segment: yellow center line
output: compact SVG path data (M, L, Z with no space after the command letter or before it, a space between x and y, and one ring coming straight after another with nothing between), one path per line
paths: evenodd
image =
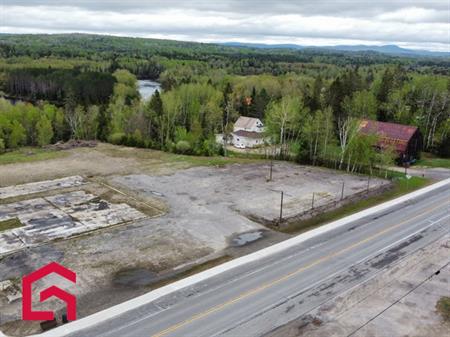
M153 335L152 337L162 337L181 328L193 322L208 316L213 313L217 312L224 308L233 304L243 299L256 294L266 289L283 282L296 275L321 263L344 253L369 241L370 241L419 217L429 213L442 206L443 205L439 205L426 209L426 211L383 230L349 246L339 251L330 254L318 259L311 263L281 277L273 281L267 283L243 293L240 295L232 299L193 316L190 318L171 326L164 330Z

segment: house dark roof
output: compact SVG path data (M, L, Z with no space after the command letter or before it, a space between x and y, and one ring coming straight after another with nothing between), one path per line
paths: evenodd
M252 132L243 130L239 130L232 133L237 136L249 138L258 139L264 138L264 137L263 133L259 132Z
M392 145L394 149L399 152L405 152L411 139L417 131L417 127L393 123L373 121L374 120L361 120L359 131L364 134L374 134L379 137L378 146L385 148Z

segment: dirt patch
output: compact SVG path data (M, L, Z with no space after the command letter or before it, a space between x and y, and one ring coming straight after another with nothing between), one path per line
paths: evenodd
M156 273L144 268L133 268L129 269L119 270L113 277L112 283L118 286L133 287L146 286L156 282L159 279Z
M54 144L50 145L49 144L46 148L54 150L67 150L76 148L85 147L92 148L97 146L97 141L93 140L70 140L66 142L58 142Z

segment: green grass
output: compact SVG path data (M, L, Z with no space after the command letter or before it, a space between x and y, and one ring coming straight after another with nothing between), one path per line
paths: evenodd
M392 189L380 195L370 197L355 203L351 203L332 211L321 214L309 219L288 224L279 228L274 226L273 229L290 234L302 232L336 220L390 200L423 187L430 183L429 179L418 177L413 177L408 180L401 174L401 176L394 178Z
M48 149L37 148L25 147L17 150L12 151L0 154L0 165L6 164L19 163L31 162L35 161L46 160L63 157L69 154L63 151L47 150Z
M446 297L444 296L440 298L441 299L437 302L436 307L437 311L441 314L444 319L450 322L450 297Z
M450 168L450 158L440 158L432 154L428 153L422 153L422 159L418 160L414 165L428 167L433 167Z
M16 218L12 218L14 219L3 220L5 221L0 221L0 232L16 228L21 227L24 225Z

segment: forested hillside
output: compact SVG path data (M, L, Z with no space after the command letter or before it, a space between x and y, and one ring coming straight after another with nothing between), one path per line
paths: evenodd
M222 151L215 139L215 133L229 133L235 120L240 115L261 117L268 127L268 134L282 150L282 154L307 163L323 163L331 161L348 170L392 162L394 155L388 151L381 153L374 150L375 139L357 134L357 122L362 118L374 119L418 126L423 136L425 150L446 156L450 156L450 58L409 58L393 57L371 52L342 52L257 49L161 40L74 34L63 35L0 35L0 89L6 98L20 99L31 104L0 100L0 149L14 148L23 145L42 145L70 138L96 139L134 146L148 147L189 154L214 155ZM152 79L161 82L163 91L154 95L150 101L140 100L136 79Z

